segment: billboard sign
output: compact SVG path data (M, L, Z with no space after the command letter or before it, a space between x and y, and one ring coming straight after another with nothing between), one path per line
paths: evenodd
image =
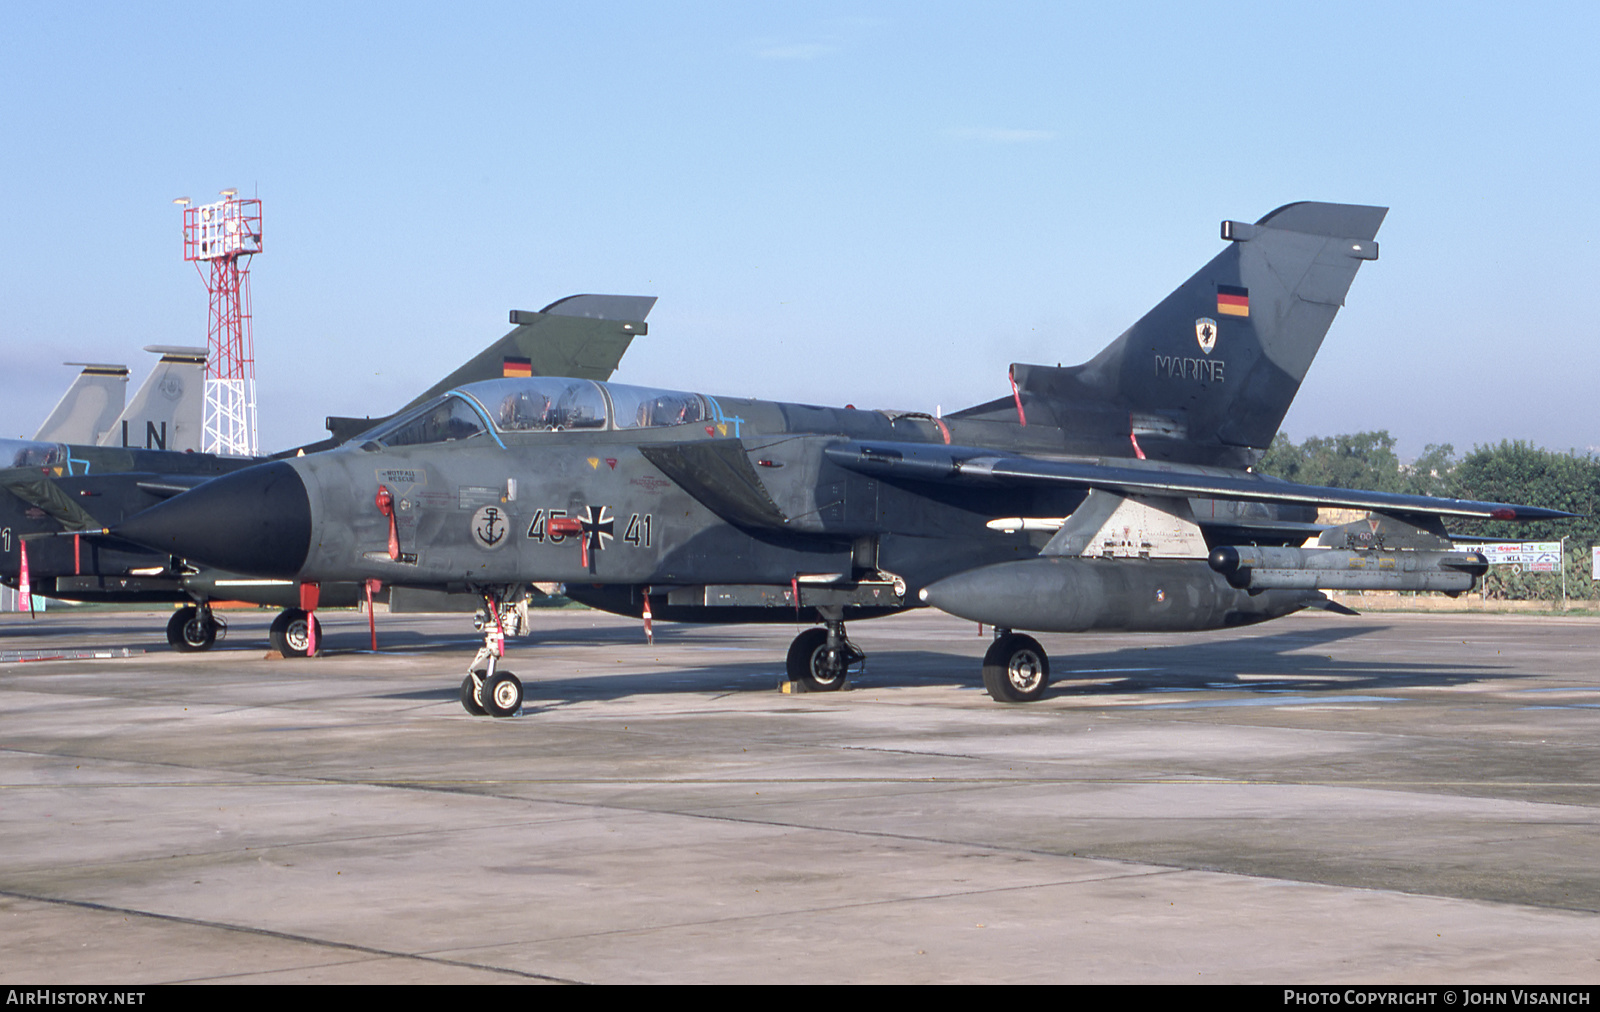
M1514 567L1514 571L1541 572L1561 572L1561 542L1521 542L1512 543L1485 544L1477 547L1491 565L1509 565Z

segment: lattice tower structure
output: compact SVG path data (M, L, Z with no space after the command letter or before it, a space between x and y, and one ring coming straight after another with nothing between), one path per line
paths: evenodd
M211 204L184 208L184 259L194 263L209 292L208 346L202 440L204 452L254 457L258 449L252 319L249 270L254 255L262 251L262 216L260 199L237 199L232 191L223 191L224 200Z

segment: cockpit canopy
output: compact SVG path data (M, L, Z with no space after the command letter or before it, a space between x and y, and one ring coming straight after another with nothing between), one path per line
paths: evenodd
M445 394L406 414L357 437L360 442L372 441L391 447L459 441L483 436L488 430L476 406L454 394Z
M557 431L605 428L608 416L606 403L599 384L592 381L544 377L525 377L486 381L469 385L462 390L471 395L486 409L497 428L502 432Z
M67 463L68 453L66 446L59 443L0 438L0 467L42 467L63 465Z
M670 426L703 422L708 416L705 399L697 394L615 384L608 384L607 388L614 408L614 427L620 429Z
M468 384L357 437L357 442L374 442L389 447L469 440L483 435L499 440L495 433L654 428L702 422L709 416L706 400L698 394L558 377L524 377L497 379Z

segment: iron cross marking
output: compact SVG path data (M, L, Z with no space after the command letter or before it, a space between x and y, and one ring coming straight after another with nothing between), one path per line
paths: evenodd
M614 538L614 518L607 507L588 505L585 510L585 515L581 520L583 534L587 540L587 548L592 552L603 550L608 542Z

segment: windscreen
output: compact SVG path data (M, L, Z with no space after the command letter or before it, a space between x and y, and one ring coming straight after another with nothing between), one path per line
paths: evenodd
M41 467L63 465L67 462L67 451L65 445L58 443L31 441L14 439L0 439L0 467Z
M357 438L362 441L375 441L386 446L418 445L458 441L484 436L487 430L480 414L465 398L451 394L434 400L406 415Z

